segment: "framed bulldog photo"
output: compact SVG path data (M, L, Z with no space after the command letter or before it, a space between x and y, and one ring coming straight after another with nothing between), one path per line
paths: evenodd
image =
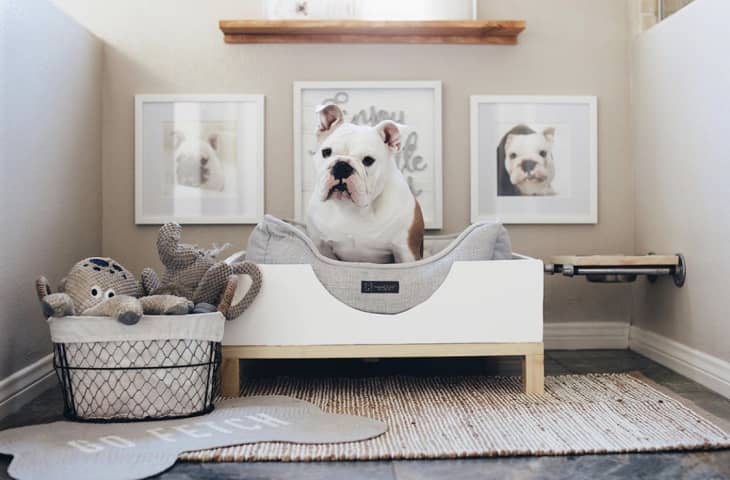
M408 81L362 82L333 81L329 82L294 82L294 183L295 215L297 220L304 221L308 204L318 182L313 157L318 147L317 131L320 124L319 106L335 104L341 112L345 123L375 127L389 119L398 125L398 146L392 157L421 208L426 229L438 229L442 227L442 142L441 119L441 81ZM362 174L372 179L377 178L376 172L384 168L379 164L362 169ZM368 179L362 178L367 188Z
M597 99L590 96L471 96L471 222L493 221L511 224L597 224Z
M240 224L257 223L264 215L264 95L135 95L135 224L161 224L172 220L182 224Z

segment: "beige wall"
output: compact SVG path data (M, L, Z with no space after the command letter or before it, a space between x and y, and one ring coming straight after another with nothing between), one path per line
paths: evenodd
M730 83L730 69L726 49L730 41L730 32L722 21L707 20L730 18L730 3L725 0L700 0L691 4L638 37L633 44L632 86L636 193L636 251L681 252L686 255L688 266L687 284L679 290L668 280L649 287L642 282L635 287L633 314L635 324L722 359L730 361L730 342L728 338L728 312L730 304L727 289L730 260L728 250L730 235L730 191L725 173L730 167L726 143L730 132L728 120L730 105L727 88Z
M101 85L102 43L45 0L9 0L0 5L1 79L2 144L0 210L3 228L0 252L0 380L49 353L51 349L48 333L34 289L34 280L41 273L46 274L55 285L76 260L101 251L101 139Z
M138 0L103 2L96 0L55 0L61 6L106 41L103 106L103 253L117 258L138 273L146 265L159 266L154 247L156 226L134 226L133 203L134 118L133 95L139 93L258 93L266 95L266 212L283 217L293 216L292 135L292 82L296 80L439 80L443 81L444 209L445 231L460 231L469 222L469 124L468 101L469 94L565 94L596 95L599 100L599 224L566 226L511 226L515 250L538 257L563 252L633 252L633 197L628 124L628 14L626 2L598 0L481 0L479 17L526 19L528 26L518 46L290 45L225 45L216 23L222 18L244 18L258 15L258 1ZM618 285L589 285L585 281L559 278L546 278L546 321L629 321L630 287ZM251 226L185 226L184 239L202 244L227 241L243 249Z

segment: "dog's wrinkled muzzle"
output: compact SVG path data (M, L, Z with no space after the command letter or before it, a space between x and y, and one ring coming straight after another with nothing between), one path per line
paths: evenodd
M323 183L322 196L322 201L333 200L347 200L352 201L355 205L362 206L363 194L366 190L365 184L359 172L353 165L353 160L345 156L338 156L329 166L326 171L326 176Z

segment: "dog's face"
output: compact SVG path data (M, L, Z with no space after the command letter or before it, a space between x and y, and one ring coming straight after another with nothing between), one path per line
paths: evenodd
M182 132L173 131L174 154L177 182L182 185L203 188L210 188L214 190L222 190L222 184L217 180L222 166L217 154L219 134L211 134L205 139L187 139Z
M542 133L522 134L508 134L505 143L505 168L509 175L511 183L517 187L523 194L534 194L544 188L548 188L554 176L554 169L552 151L555 133L554 128L547 128Z
M319 107L320 123L317 134L318 140L318 147L313 157L316 181L314 194L322 201L343 202L350 202L360 208L368 207L383 192L386 176L394 171L399 174L392 156L400 147L400 127L394 122L386 120L373 127L345 123L342 112L336 105L329 104Z

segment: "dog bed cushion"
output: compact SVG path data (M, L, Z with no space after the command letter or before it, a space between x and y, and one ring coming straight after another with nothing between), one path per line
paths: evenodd
M337 261L322 255L308 236L303 225L266 215L250 235L245 259L260 264L310 264L315 274L324 287L338 300L356 309L372 313L393 314L405 311L425 301L436 291L448 275L454 261L512 260L511 244L507 231L500 223L482 223L471 225L460 234L447 236L426 236L424 244L424 259L414 262L395 264L380 264Z

